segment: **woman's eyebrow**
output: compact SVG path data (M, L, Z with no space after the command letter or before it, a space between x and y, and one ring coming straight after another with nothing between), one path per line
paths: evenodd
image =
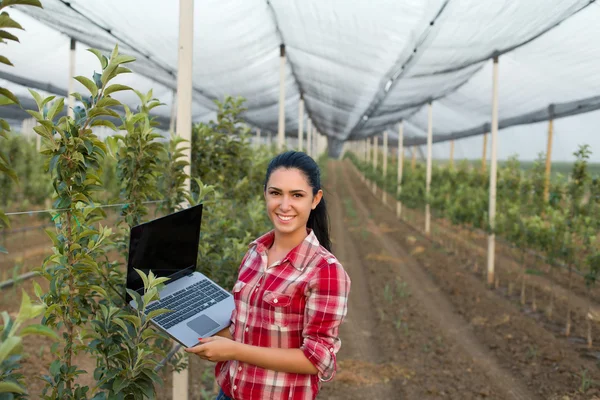
M295 190L292 190L288 192L290 193L306 193L306 191L299 189ZM276 187L270 186L268 189L276 190L282 192L282 190Z

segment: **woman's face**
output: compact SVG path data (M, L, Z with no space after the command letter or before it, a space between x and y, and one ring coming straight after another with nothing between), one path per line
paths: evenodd
M317 206L321 199L323 190L319 190L317 194L313 196L313 190L304 174L299 169L293 168L289 169L285 168L278 168L272 172L266 185L265 196L267 212L274 226L274 229L280 233L288 235L294 233L305 234L306 226L310 213Z

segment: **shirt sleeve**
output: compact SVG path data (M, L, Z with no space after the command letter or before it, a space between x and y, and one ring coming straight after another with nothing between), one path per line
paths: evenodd
M318 371L318 376L321 381L330 381L335 376L336 368L336 355L341 346L341 341L338 336L339 328L347 312L347 305L351 282L343 267L336 261L323 265L307 285L307 300L305 314L306 322L303 331L303 344L300 348Z

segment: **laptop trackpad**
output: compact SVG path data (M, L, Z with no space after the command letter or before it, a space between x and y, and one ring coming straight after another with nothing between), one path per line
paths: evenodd
M187 323L188 327L192 329L201 337L219 327L220 325L206 315L202 315L198 317Z

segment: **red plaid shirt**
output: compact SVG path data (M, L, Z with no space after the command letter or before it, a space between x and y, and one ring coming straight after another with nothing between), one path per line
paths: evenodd
M235 309L232 313L230 331L235 341L255 346L277 348L300 348L318 371L317 375L276 372L234 360L217 364L215 370L217 380L226 395L237 400L291 399L296 400L315 399L322 381L332 380L336 370L336 354L340 349L341 341L338 337L339 327L347 312L347 303L351 282L343 267L333 255L321 246L313 232L308 230L309 235L280 262L267 267L267 251L274 241L274 231L269 232L251 243L240 267L238 279L233 289Z

